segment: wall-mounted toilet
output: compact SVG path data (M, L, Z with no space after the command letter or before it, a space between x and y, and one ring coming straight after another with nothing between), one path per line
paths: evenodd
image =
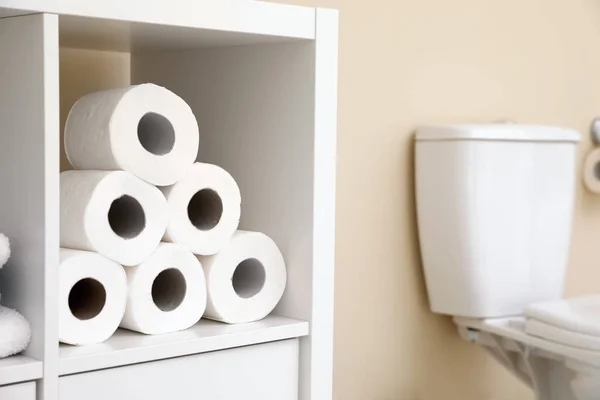
M425 126L417 130L415 163L417 216L423 265L431 310L436 313L451 315L464 338L482 345L503 365L531 386L539 400L577 400L600 399L600 296L563 300L563 290L568 260L575 192L578 132L562 128L508 124L485 125L447 125ZM589 317L596 316L596 323Z

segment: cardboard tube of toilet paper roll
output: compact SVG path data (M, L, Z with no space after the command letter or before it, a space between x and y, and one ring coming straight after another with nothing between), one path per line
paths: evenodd
M140 265L126 269L128 284L128 295L126 311L120 326L127 329L147 334L159 334L173 332L187 329L199 321L206 307L206 284L201 264L195 256L182 245L170 243L161 243L153 254Z
M73 170L60 173L60 239L61 247L83 250L95 251L125 266L138 265L155 250L165 232L168 221L168 215L165 198L157 188L124 171L79 171Z
M594 148L586 157L584 167L583 175L584 179L584 183L587 189L591 192L596 194L600 194L600 148Z
M219 166L203 163L195 163L182 180L171 186L161 188L166 197L169 211L169 221L164 238L165 241L178 243L184 245L195 254L202 255L211 255L220 251L228 242L238 228L241 210L241 197L239 188L232 176Z
M284 293L287 277L283 256L274 241L262 233L237 230L231 240L218 254L210 256L198 256L205 271L208 298L206 311L204 317L228 323L242 323L256 321L265 317L274 309Z
M154 185L171 185L181 179L197 157L199 142L198 125L191 109L183 99L165 88L152 84L143 84L120 89L116 89L88 94L77 101L70 111L65 126L65 150L68 160L75 169L88 170L125 170Z
M83 345L103 342L109 338L117 329L125 311L127 295L127 287L126 276L122 266L94 252L66 249L60 248L59 282L59 340L64 343L75 345Z

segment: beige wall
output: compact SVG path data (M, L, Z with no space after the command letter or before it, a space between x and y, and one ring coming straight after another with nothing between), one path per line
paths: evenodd
M484 122L508 119L520 122L564 125L586 132L591 119L600 113L600 3L596 0L411 0L288 0L297 4L338 8L341 15L340 60L335 347L335 400L532 400L528 390L487 358L483 351L460 341L450 320L429 314L419 258L413 196L412 135L418 124L436 122ZM567 293L572 294L600 291L600 270L593 256L600 240L600 199L586 194L579 188ZM86 54L65 50L61 57L62 105L64 111L81 95L106 86L127 84L128 55ZM582 154L591 147L587 137L581 147ZM108 63L100 62L105 57L112 57Z
M340 63L335 344L335 400L408 400L523 400L533 398L527 389L491 362L481 350L459 341L450 320L428 313L417 244L413 197L412 136L418 124L430 122L484 122L508 119L526 123L556 124L576 128L586 133L582 154L590 148L587 132L591 119L600 113L600 3L595 0L418 0L289 0L297 4L339 8L341 20ZM600 238L600 199L586 194L579 188L567 289L570 295L600 290L600 267L594 257Z

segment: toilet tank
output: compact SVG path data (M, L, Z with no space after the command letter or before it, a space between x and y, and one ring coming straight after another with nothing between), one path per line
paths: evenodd
M499 317L521 314L527 303L562 298L569 251L575 186L576 146L580 136L576 131L554 127L499 124L495 125L453 125L425 126L417 130L415 162L416 201L421 254L430 306L433 312L466 317Z

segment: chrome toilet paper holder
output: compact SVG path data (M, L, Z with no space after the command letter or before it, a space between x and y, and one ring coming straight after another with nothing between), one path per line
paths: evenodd
M593 119L593 120L590 127L590 132L593 144L596 146L600 146L600 117L597 117Z

